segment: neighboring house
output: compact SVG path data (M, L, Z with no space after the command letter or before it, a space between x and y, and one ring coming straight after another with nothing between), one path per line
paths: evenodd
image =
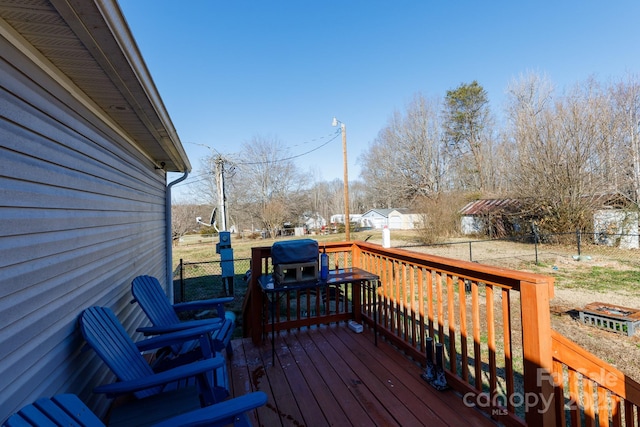
M422 222L422 216L419 214L409 212L409 210L405 208L399 208L397 209L372 209L363 214L360 220L360 225L363 227L369 227L377 229L381 229L386 226L390 229L413 229L419 226Z
M327 226L327 221L318 213L305 213L301 219L304 225L307 230L317 230Z
M460 212L461 218L461 232L466 235L487 233L487 226L492 225L499 232L518 227L515 223L509 222L508 215L516 212L520 210L521 204L519 200L515 199L481 199L470 202L462 208Z
M0 102L0 342L0 424L14 411L40 397L65 392L76 393L101 415L105 412L108 400L90 392L97 385L113 379L111 373L91 351L82 352L83 341L76 325L80 311L95 304L112 308L130 332L146 320L142 312L131 302L130 283L139 274L155 275L171 292L170 193L166 172L181 172L184 179L191 166L116 0L84 1L50 0L28 1L0 0L0 71L2 86Z
M330 221L331 224L344 224L345 222L345 214L335 214L331 216ZM357 222L359 222L362 215L358 214L349 214L350 223Z
M638 237L639 227L637 206L621 194L598 194L585 197L593 213L594 238L596 243L623 248L638 248L640 244ZM481 199L470 202L461 209L461 230L463 234L488 234L487 227L492 226L491 233L495 236L505 236L517 231L530 232L528 226L533 218L523 219L519 213L523 204L519 199Z

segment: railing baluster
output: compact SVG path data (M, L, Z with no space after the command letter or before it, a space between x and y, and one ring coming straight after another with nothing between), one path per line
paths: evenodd
M597 413L598 423L600 427L609 427L609 402L607 390L602 387L598 387L596 384L597 390L597 407L598 415Z
M407 278L408 292L409 306L411 334L411 338L410 342L414 347L418 345L418 321L419 319L416 301L416 297L415 293L416 289L415 278L415 267L407 265L407 269L408 279Z
M460 338L461 346L460 344L461 364L461 376L464 381L468 383L469 377L468 357L467 338L468 333L467 328L467 320L466 322L467 313L465 281L463 278L458 278L459 309L459 320Z
M553 367L553 372L555 377L558 381L557 386L555 391L556 403L556 415L558 419L558 425L562 426L566 426L566 418L564 398L565 390L566 390L565 383L565 377L562 364L554 360ZM508 407L513 410L511 402Z
M442 273L438 272L436 274L436 288L437 310L438 336L438 342L443 343L445 342L444 329L444 317L443 315L444 311L443 292L442 279L443 281Z
M473 327L474 349L474 367L475 387L477 391L482 391L482 364L481 343L480 320L479 289L478 283L474 281L472 284L472 319Z
M611 399L611 418L613 427L621 427L622 425L621 402L619 396L612 393L610 397Z
M585 427L595 427L595 406L594 395L593 382L588 378L583 375L582 378L584 405L585 423Z
M433 303L434 299L433 290L433 271L429 269L427 271L426 283L427 289L427 299L428 321L428 331L429 337L435 338L435 326L434 307Z
M515 392L512 347L512 339L511 324L510 320L511 316L510 291L507 289L502 288L501 292L502 308L503 343L504 351L505 380L506 384L507 396L511 396ZM512 399L507 399L507 410L511 412L515 409L511 400Z
M577 406L576 407L577 403L581 401L579 393L579 377L577 372L573 368L569 368L569 383L570 405L570 410L571 426L580 426L580 418Z
M447 293L447 317L449 340L449 369L453 374L457 374L456 329L454 307L455 295L453 287L453 277L449 274L446 275Z
M412 316L411 307L410 295L408 289L409 287L407 279L407 267L405 263L400 263L400 274L402 298L402 306L403 304L402 316L403 334L406 342L410 343L412 342L411 329L411 320Z
M398 267L399 261L393 261L393 286L395 290L394 300L395 304L394 316L393 323L393 329L396 335L402 336L401 325L402 298L401 297L401 279L398 273Z
M485 285L486 323L487 321L487 343L488 349L489 373L489 391L492 403L494 402L497 394L497 383L496 360L495 322L493 288L491 285Z
M418 334L419 332L419 350L421 353L425 352L425 338L426 334L425 325L425 309L424 311L425 303L424 280L424 268L417 268L417 284L418 284L416 305L418 309L419 327Z

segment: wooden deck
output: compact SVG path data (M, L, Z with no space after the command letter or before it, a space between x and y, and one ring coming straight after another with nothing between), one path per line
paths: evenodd
M268 404L253 413L255 425L270 427L275 426L422 426L492 426L496 424L479 411L465 406L460 395L450 390L438 392L420 378L423 369L379 338L376 348L370 329L356 335L343 323L306 330L285 332L276 337L276 356L273 364L270 339L266 339L260 347L254 346L249 338L235 340L230 372L234 396L257 390L264 391L269 397Z

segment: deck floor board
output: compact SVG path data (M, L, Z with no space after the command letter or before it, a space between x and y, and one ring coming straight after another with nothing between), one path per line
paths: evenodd
M241 395L254 390L264 391L268 396L268 404L251 414L254 425L263 426L383 426L458 426L462 425L491 426L497 425L476 409L465 406L460 396L451 390L438 392L420 378L421 368L380 338L376 347L370 329L356 335L342 323L309 329L281 333L276 336L274 365L272 358L270 339L266 339L262 345L256 346L247 338L233 341L234 355L230 362L230 372L233 395Z

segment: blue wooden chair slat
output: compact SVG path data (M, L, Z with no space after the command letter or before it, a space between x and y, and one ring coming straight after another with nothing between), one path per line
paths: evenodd
M98 426L103 425L101 421L75 394L61 394L54 396L50 399L43 398L38 400L36 403L40 408L45 407L45 402L51 401L56 406L62 409L67 414L77 421L82 426Z
M18 413L12 416L3 424L8 427L36 426L47 427L58 427L57 423L46 415L37 410L38 409L31 405L21 409Z
M233 334L235 323L235 315L231 312L224 312L224 304L232 301L233 297L188 302L180 304L171 305L158 280L152 276L142 275L133 279L131 289L134 299L141 307L151 322L153 327L137 329L145 334L164 333L179 329L199 326L203 324L219 324L219 328L212 332L211 337L214 348L218 351L225 349L228 355L232 356L232 347L230 343ZM215 308L218 318L190 321L181 321L177 313L178 310L198 310ZM197 343L190 342L180 346L176 345L171 347L173 354L177 355L192 351L196 347Z
M39 410L43 414L49 418L56 421L65 420L64 425L70 427L79 427L85 424L79 422L73 415L54 402L50 399L40 399L35 402L33 406Z
M192 426L205 426L222 427L232 424L236 427L250 427L251 423L246 413L267 403L267 395L263 392L258 391L251 393L222 402L210 407L188 413L168 419L155 425L157 427ZM212 420L214 413L216 420Z
M84 337L87 342L121 381L132 380L155 374L151 367L141 354L111 310L101 307L90 307L82 312L80 319L81 329ZM134 393L139 398L152 395L161 391L160 386L152 389Z
M199 361L173 366L167 371L156 373L140 353L139 348L131 339L113 312L107 307L91 307L84 310L79 317L80 328L85 339L118 378L119 382L98 387L95 391L114 395L131 392L139 399L158 394L168 387L173 389L172 383L184 378L194 378L199 388L204 404L211 404L228 397L228 377L225 363L222 357L211 358L215 355L208 346L209 327L194 328L148 339L138 344L143 348L151 347L157 348L183 341L203 340ZM145 342L155 344L152 346L143 345Z
M3 427L105 427L104 423L74 394L62 394L51 397L51 399L43 398L30 405L25 406L18 412L12 415L3 423ZM135 419L136 427L151 425L159 427L191 426L196 427L233 425L239 427L250 426L247 412L266 404L267 398L266 394L262 392L255 392L204 408L198 409L185 410L179 406L174 407L175 414L160 422L145 420L143 416ZM138 404L137 413L142 415L146 412L151 415L151 419L154 420L153 408L147 408L142 404Z
M8 418L3 425L9 427L17 427L28 426L45 427L52 426L57 427L61 426L70 427L105 427L100 419L88 409L84 403L75 395L71 394L61 394L50 399L44 398L38 399L35 403L25 406L17 413Z

